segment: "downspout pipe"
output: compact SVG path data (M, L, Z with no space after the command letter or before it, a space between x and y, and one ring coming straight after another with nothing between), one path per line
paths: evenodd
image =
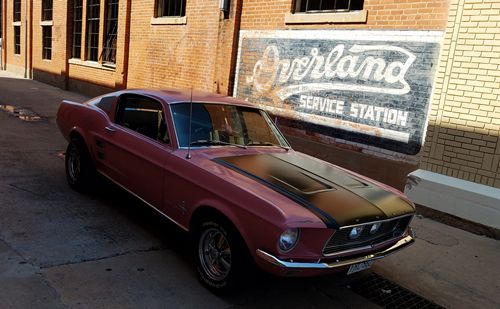
M237 57L239 46L239 42L241 23L242 10L243 4L243 0L236 0L235 7L235 18L233 35L232 48L232 57L230 67L229 85L228 94L230 96L234 96L234 86L237 81L235 81L237 62Z
M69 90L69 60L72 56L72 42L73 36L68 33L73 33L74 27L73 21L74 15L73 17L74 12L73 8L74 4L74 1L66 1L66 22L67 28L66 26L65 45L64 68L64 72L62 72L63 78L62 82L64 90Z
M130 55L129 48L130 50L131 22L131 12L132 0L127 0L126 20L125 35L123 36L125 40L124 52L123 59L123 74L122 85L123 89L127 89L128 82L129 60Z

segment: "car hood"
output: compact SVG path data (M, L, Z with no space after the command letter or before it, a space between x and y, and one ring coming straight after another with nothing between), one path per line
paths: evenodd
M391 191L379 184L330 164L300 153L291 151L286 153L278 153L256 154L218 157L211 160L254 180L271 189L285 196L299 205L308 209L321 219L328 227L335 228L391 218L414 213L414 208L409 202L403 199L402 195Z

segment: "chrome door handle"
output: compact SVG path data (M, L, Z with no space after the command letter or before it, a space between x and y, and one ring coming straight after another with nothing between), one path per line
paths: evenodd
M111 127L107 126L105 128L106 131L112 133L116 132L116 130Z

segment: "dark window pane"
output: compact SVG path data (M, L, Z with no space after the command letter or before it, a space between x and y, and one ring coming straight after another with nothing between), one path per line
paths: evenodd
M14 26L14 54L20 54L21 52L21 44L20 33L21 27L19 26Z
M299 12L329 11L340 11L363 10L363 0L297 0L296 5L296 11Z
M99 24L100 0L87 0L87 18L86 41L86 45L87 53L86 58L87 60L96 61L98 60L98 55L99 33Z
M45 59L49 60L51 59L52 51L52 26L43 26L42 31L42 58Z
M353 10L361 10L363 9L363 5L364 1L362 0L351 0L351 5L350 9Z
M103 50L101 56L103 63L108 63L112 64L116 63L116 48L117 40L118 20L119 4L119 0L107 0L106 9L105 31L104 44Z
M21 21L21 0L14 0L14 4L13 15L14 13L13 20L14 22Z
M82 29L82 19L83 7L82 0L73 0L73 27L72 50L72 58L76 58L81 59L81 51Z
M135 131L152 139L165 143L169 143L168 132L166 122L163 113L161 103L158 102L149 98L138 96L129 96L120 96L115 121L116 123L129 129Z
M3 1L0 0L0 38L2 38L3 20L3 9L2 4L3 6Z
M157 0L157 17L171 16L175 17L176 16L180 17L181 16L185 16L185 0Z
M277 145L286 146L286 142L280 137L278 131L272 128L272 123L267 115L261 111L255 108L217 104L201 103L179 103L171 105L179 146L181 147L196 146L207 146L220 145L224 143L243 145L261 146L268 145ZM191 127L191 134L188 133Z
M52 0L43 0L42 3L42 19L43 21L52 20L53 18L52 14L53 2Z

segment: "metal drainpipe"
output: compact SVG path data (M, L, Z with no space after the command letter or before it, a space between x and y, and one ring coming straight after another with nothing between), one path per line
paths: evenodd
M132 0L127 0L126 23L125 33L124 37L126 41L126 43L124 47L123 64L123 73L122 86L125 90L128 86L128 82L129 60L130 54L129 47L130 49L131 21L131 12Z
M233 59L231 60L230 71L229 73L231 78L229 79L229 83L228 96L234 96L234 86L237 81L234 78L237 65L237 51L239 47L239 37L241 25L241 18L243 7L243 0L236 0L235 7L235 13L234 17L235 19L233 35L233 41L232 48L233 56L232 54ZM236 48L236 52L234 51Z

